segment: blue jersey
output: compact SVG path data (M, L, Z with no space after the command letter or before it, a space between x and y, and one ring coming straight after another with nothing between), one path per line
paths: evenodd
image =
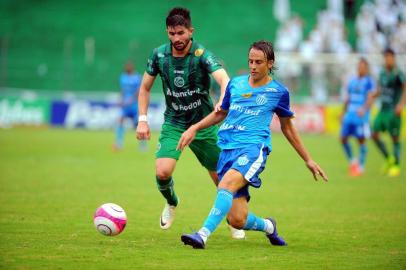
M375 89L375 84L372 78L368 75L369 76L358 77L358 76L351 79L348 85L347 92L348 98L348 102L346 112L344 118L344 122L349 122L354 123L361 124L365 123L369 121L369 109L361 118L357 113L359 109L363 107L366 103L368 98L368 94Z
M218 146L222 149L233 149L245 147L249 144L265 144L271 151L271 139L270 124L274 113L281 117L290 117L294 115L290 108L290 99L288 90L281 84L274 80L263 86L255 88L249 86L248 75L233 78L229 83L221 106L223 110L228 110L228 114L220 128L218 134Z
M134 74L123 73L120 77L120 83L121 91L123 99L123 103L125 104L124 108L137 107L138 104L137 93L139 90L140 85L141 81L141 77L139 74L133 73Z

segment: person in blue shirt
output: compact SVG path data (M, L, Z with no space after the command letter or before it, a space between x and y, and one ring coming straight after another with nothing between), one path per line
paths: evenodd
M115 143L113 147L114 150L120 150L123 148L125 129L124 125L124 121L127 117L132 120L134 127L136 127L138 123L138 93L141 81L141 76L134 71L134 66L132 62L127 62L124 66L124 72L120 76L120 80L119 80L121 91L121 100L120 104L122 111L116 128L116 132ZM140 150L145 150L146 145L146 141L140 141Z
M228 84L220 111L214 111L199 122L193 125L183 133L178 143L178 149L182 150L193 141L197 131L224 121L218 132L218 144L221 150L217 168L219 182L217 194L214 205L200 230L193 234L182 234L181 239L185 245L190 245L194 248L205 248L206 241L222 220L228 215L228 220L232 226L239 229L260 231L264 232L272 245L286 246L284 239L278 235L275 219L271 218L260 218L248 210L248 203L250 196L248 190L250 186L258 188L261 184L260 174L265 168L266 160L272 149L271 140L270 124L274 113L279 117L283 134L301 157L316 181L319 175L327 182L327 176L317 163L313 160L303 144L292 122L293 113L290 109L289 91L280 83L272 78L271 74L275 59L272 43L261 40L253 43L249 48L248 61L250 71L249 75L233 78Z
M375 82L369 74L369 65L366 59L362 58L359 60L358 67L357 76L350 79L347 87L347 91L344 103L341 131L341 142L346 156L350 163L349 170L349 176L361 176L364 172L367 150L366 139L370 136L370 129L369 122L370 108L375 100L376 92ZM356 138L359 144L359 160L354 157L351 146L348 139L351 135Z

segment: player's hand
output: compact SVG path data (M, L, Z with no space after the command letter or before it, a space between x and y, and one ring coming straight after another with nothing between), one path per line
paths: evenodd
M136 132L136 136L138 140L149 140L150 138L150 129L148 123L144 121L139 121L137 127Z
M324 171L321 168L315 161L311 160L310 160L306 162L306 165L309 170L310 170L313 175L313 176L316 181L318 180L318 176L321 176L324 181L328 181L328 178Z
M401 116L402 111L403 107L401 104L397 104L395 108L395 115L397 116Z
M183 149L191 143L194 139L196 135L196 131L192 126L184 132L180 138L176 149L177 150L183 151Z
M218 112L222 110L221 106L222 102L219 101L215 106L214 109L215 112Z

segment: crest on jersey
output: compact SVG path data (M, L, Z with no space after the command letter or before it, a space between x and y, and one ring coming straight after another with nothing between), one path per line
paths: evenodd
M262 105L266 103L267 101L267 99L265 95L261 94L257 96L256 101L257 105Z
M202 55L204 53L204 49L198 48L200 49L196 49L194 54L195 54L196 57L198 57Z
M240 95L245 98L250 98L252 95L252 93L245 93Z
M182 77L178 76L174 78L174 85L177 87L183 87L185 83L184 79Z
M248 164L249 160L247 156L248 155L244 155L240 157L239 157L237 161L238 165L242 166L246 166L244 165Z

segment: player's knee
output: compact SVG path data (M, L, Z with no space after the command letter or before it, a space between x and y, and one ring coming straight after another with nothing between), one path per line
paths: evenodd
M379 139L379 134L377 133L372 133L372 136L371 136L374 141L378 141Z
M231 226L237 229L243 229L245 225L246 221L246 215L245 217L242 215L232 215L228 217L228 220Z
M346 137L341 137L340 139L342 144L346 144L348 142L348 138Z
M156 171L156 175L159 179L164 180L169 180L171 177L171 172L166 170L158 169Z

